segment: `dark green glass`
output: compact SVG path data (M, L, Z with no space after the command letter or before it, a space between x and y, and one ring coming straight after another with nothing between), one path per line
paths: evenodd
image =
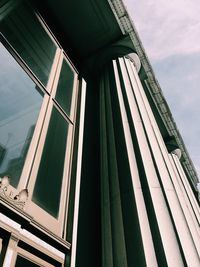
M57 218L59 210L62 181L64 165L64 161L66 148L66 144L68 129L68 124L62 116L54 106L52 112L44 147L40 164L35 186L32 198L34 202L53 216Z
M0 62L4 62L0 66L0 177L6 175L10 176L10 183L15 187L17 187L27 153L32 137L43 99L43 97L35 84L14 59L0 42Z
M11 45L17 52L19 55L26 63L33 72L41 81L45 86L48 80L56 49L55 45L49 36L39 22L37 18L33 12L29 8L24 5L18 5L12 12L8 14L0 24L0 30L4 36Z
M66 60L64 60L62 66L59 80L57 90L55 99L56 99L59 104L68 115L70 115L71 103L72 95L74 80L74 73L70 67Z
M27 259L18 255L16 261L15 267L40 267L40 265L33 263L35 262L30 261Z

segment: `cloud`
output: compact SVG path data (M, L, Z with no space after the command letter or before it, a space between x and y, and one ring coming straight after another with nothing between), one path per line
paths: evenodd
M189 153L197 171L199 178L200 176L200 121L199 117L200 111L200 46L200 7L199 0L175 0L171 1L161 0L124 0L130 15L135 25L148 56L153 66L154 71L169 105L178 128L182 136Z
M163 59L172 55L179 54L188 54L196 52L200 52L200 9L199 0L175 0L171 1L161 0L140 0L139 5L137 0L124 0L125 3L140 35L144 46L150 56L150 59L154 61Z
M189 54L182 56L180 55L172 56L157 62L153 66L162 89L165 97L169 105L178 128L182 136L187 149L196 168L197 172L200 178L200 137L200 125L199 121L200 107L200 76L199 72L200 66L200 53L193 54Z

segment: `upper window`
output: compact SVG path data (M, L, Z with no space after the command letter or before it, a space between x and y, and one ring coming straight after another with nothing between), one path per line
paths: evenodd
M69 116L71 112L71 104L73 89L74 79L75 77L74 72L65 59L62 64L62 66L58 84L57 90L55 98L56 99L58 103Z
M27 6L21 4L14 7L0 22L1 39L0 48L0 61L5 63L0 65L0 133L0 177L4 177L5 194L0 197L5 197L20 208L24 207L22 202L27 198L25 209L39 224L45 226L48 220L48 229L58 235L63 236L67 205L70 170L70 165L73 143L75 110L77 97L78 75L43 23L39 17Z
M35 15L28 7L23 5L19 5L18 7L13 9L4 19L1 23L0 28L3 35L16 51L18 54L25 62L28 66L43 84L47 85L48 80L52 65L56 50L56 46L45 30L42 28L38 19Z

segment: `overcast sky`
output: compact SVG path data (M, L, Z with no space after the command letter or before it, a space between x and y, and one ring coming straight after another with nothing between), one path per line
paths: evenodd
M200 0L175 0L171 1L161 0L123 0L136 27L146 52L155 72L156 77L160 84L163 92L168 103L179 130L182 136L187 149L194 164L200 179Z

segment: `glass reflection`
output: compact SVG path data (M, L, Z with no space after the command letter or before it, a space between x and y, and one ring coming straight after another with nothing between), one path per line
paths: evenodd
M25 4L20 5L6 16L1 22L0 27L2 33L7 40L18 53L19 55L27 64L44 85L47 84L51 68L55 54L56 50L56 46L42 27L35 15Z
M34 83L12 57L0 42L0 61L5 63L0 65L0 142L0 176L9 175L11 179L10 183L15 187L17 187L24 163L29 145L31 140L43 98L41 94Z
M50 214L56 218L58 218L60 202L61 191L63 175L64 163L66 147L67 138L68 130L68 124L62 116L54 106L52 112L51 117L46 138L46 140L42 156L35 186L33 194L32 200Z
M70 115L71 103L73 89L74 79L74 73L67 62L67 61L64 60L62 66L59 80L56 95L56 97L55 97L59 104L64 110L68 115Z

